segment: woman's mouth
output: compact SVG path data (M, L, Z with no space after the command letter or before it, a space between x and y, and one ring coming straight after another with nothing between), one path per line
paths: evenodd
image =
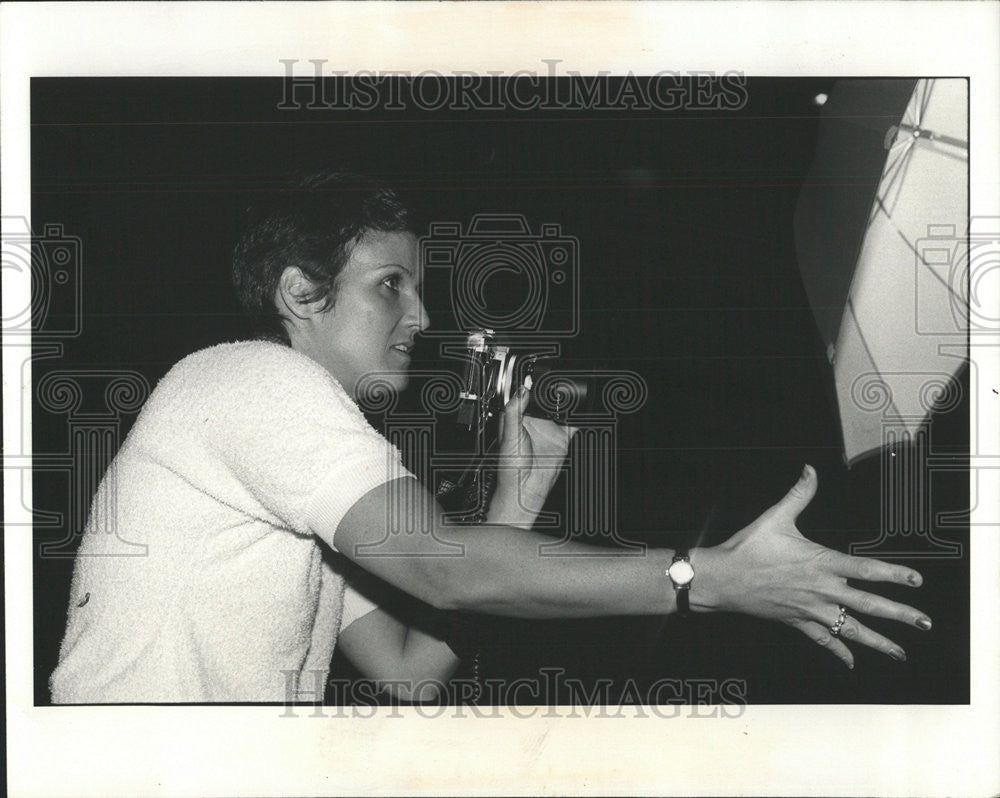
M401 343L393 345L390 349L406 361L409 362L411 358L411 353L413 346L412 344Z

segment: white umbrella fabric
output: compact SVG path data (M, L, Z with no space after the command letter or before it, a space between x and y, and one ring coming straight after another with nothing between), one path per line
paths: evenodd
M961 78L911 81L839 81L831 90L820 125L816 158L804 184L796 211L795 232L800 271L833 367L846 459L849 466L899 437L915 437L967 358L966 248L968 224L967 84ZM872 198L868 171L881 143L884 163ZM849 228L860 207L868 213L859 236ZM850 246L857 247L856 259L849 256Z

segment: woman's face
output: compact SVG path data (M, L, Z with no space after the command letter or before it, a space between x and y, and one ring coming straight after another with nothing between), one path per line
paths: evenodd
M335 301L330 309L313 317L299 342L293 334L293 348L301 349L328 370L352 397L356 397L360 379L366 374L378 372L380 384L386 382L401 391L408 383L407 371L415 335L430 324L420 296L421 275L416 237L409 233L393 232L389 233L373 232L367 234L355 247L347 263L337 279Z

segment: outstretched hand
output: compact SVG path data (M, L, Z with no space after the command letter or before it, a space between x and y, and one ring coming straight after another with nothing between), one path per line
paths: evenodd
M848 579L870 582L890 582L916 587L922 584L922 576L912 569L869 558L853 557L824 547L804 538L794 523L817 492L816 472L808 465L797 483L783 499L721 545L692 552L698 578L691 591L692 608L741 612L791 625L853 667L854 659L844 640L871 647L898 660L905 660L906 654L898 644L867 627L850 613L893 620L928 630L932 622L917 609L848 585ZM841 605L849 613L835 633L831 630L837 626ZM696 553L710 567L698 568ZM700 597L709 603L699 606Z

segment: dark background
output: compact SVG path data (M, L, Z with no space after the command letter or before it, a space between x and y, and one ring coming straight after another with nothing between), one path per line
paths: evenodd
M82 333L62 340L62 355L35 362L35 384L53 369L132 369L154 383L179 359L198 348L247 335L229 290L228 265L241 211L254 195L292 172L336 164L375 174L403 190L430 220L467 222L476 212L523 213L534 226L553 222L580 241L581 334L565 344L563 361L579 369L598 363L639 372L650 386L644 410L620 420L619 534L663 546L701 535L706 544L725 539L783 496L807 461L819 472L819 493L798 524L806 535L838 550L877 538L880 525L880 457L844 467L828 363L797 273L791 219L799 185L812 155L819 109L812 100L831 80L765 79L748 81L746 106L738 110L588 111L278 110L283 82L276 79L85 79L32 80L32 223L37 234L48 222L81 239ZM937 534L963 543L963 557L906 559L926 576L917 593L888 585L880 592L921 606L936 622L930 634L872 620L908 650L904 665L857 647L854 673L793 630L737 616L700 616L685 622L638 618L536 623L499 621L487 626L483 675L510 678L557 666L587 682L611 677L618 692L629 677L641 686L661 677L744 680L752 703L967 703L969 699L969 550L966 530L950 528ZM82 522L68 512L71 479L57 470L35 474L36 543L58 544L43 557L36 548L34 592L36 703L48 703L47 678L55 664L65 620L75 538ZM968 404L933 418L934 451L968 453ZM67 452L68 418L35 402L35 454ZM968 509L968 474L934 475L932 513ZM428 280L427 308L438 327L447 327L447 285ZM424 345L413 367L441 367L433 346ZM126 433L135 416L125 414L119 432Z

